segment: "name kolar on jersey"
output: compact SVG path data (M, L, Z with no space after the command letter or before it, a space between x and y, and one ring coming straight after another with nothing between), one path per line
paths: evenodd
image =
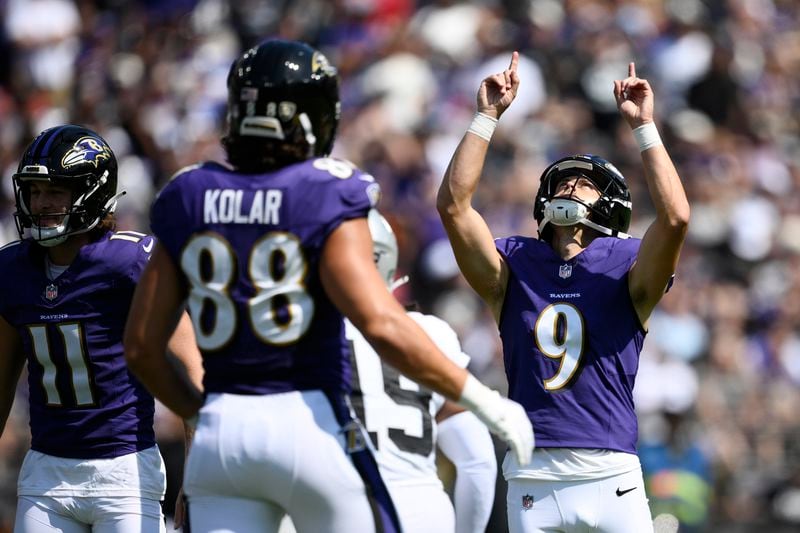
M245 191L233 189L211 189L205 191L204 202L204 223L257 224L279 224L279 211L282 200L282 191L272 189L255 191L248 212L243 211L243 197Z

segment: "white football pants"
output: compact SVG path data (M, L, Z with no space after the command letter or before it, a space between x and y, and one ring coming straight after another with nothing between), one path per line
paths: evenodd
M565 481L535 480L519 478L508 479L507 508L509 528L510 533L577 533L590 532L613 533L653 533L653 522L645 491L642 473L640 468L631 472L595 480Z
M255 396L223 394L210 394L201 410L184 477L184 490L188 500L188 512L192 533L230 532L243 533L277 533L283 515L288 512L299 532L321 533L372 532L376 528L364 483L346 452L345 436L327 397L320 390Z

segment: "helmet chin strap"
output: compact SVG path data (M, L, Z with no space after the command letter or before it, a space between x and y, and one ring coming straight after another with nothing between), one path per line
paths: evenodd
M547 203L544 210L544 216L541 223L540 232L545 228L548 223L558 226L572 226L578 224L582 224L603 234L609 236L624 239L631 238L629 234L602 226L588 219L589 210L589 206L573 199L563 198L557 198Z
M631 238L631 235L620 231L610 229L595 223L585 218L581 220L580 219L579 223L596 230L608 236L622 239L626 239Z

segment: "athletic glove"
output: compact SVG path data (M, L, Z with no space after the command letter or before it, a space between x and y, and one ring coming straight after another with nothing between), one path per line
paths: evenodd
M509 445L519 464L523 466L530 462L534 446L534 432L529 418L523 407L519 404L501 396L498 392L487 387L475 378L472 374L468 375L458 403L475 414L489 429Z

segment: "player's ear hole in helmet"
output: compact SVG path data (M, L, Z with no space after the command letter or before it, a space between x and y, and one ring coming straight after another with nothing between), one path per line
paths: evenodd
M118 170L116 158L108 143L98 134L90 129L75 125L64 125L48 129L39 134L26 149L20 161L17 171L12 177L15 196L16 211L14 217L20 238L32 238L45 247L55 246L65 241L69 236L88 232L97 227L109 224L109 216L115 211L117 198L125 192L117 194ZM56 226L45 226L41 224L41 217L32 213L30 201L31 195L31 184L37 180L68 189L71 193L71 204L65 212L63 220Z
M535 200L533 214L539 226L539 237L548 242L552 237L552 225L570 225L581 223L608 236L623 238L628 238L627 231L631 222L632 206L630 192L624 177L611 163L602 158L589 154L579 154L562 158L548 166L541 175L539 188ZM566 199L554 199L559 184L564 178L583 177L589 180L599 191L600 197L590 204L572 196Z
M268 40L248 50L233 62L228 77L227 131L222 140L229 161L238 171L255 173L272 170L314 157L326 156L331 152L340 116L339 80L337 71L321 52L302 42L281 40Z

